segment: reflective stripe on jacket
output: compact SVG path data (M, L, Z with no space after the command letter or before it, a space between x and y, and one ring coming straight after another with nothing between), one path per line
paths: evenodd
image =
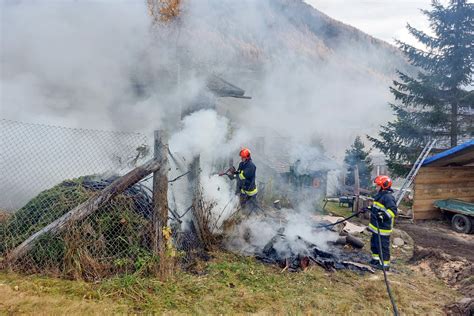
M255 180L256 176L256 167L250 158L248 160L240 162L236 173L238 174L239 180L241 183L240 187L241 189L241 193L251 196L255 195L258 191Z
M380 190L374 197L374 202L371 209L371 213L369 227L368 225L369 230L377 234L378 233L377 226L377 221L379 226L380 235L389 236L392 232L395 218L397 214L397 210L396 201L393 195L393 191L390 189L386 190ZM382 215L382 219L378 218L380 212Z

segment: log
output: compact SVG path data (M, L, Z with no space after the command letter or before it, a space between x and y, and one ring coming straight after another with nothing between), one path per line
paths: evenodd
M91 197L86 201L43 228L31 236L6 255L6 262L11 264L23 256L32 249L38 240L47 233L58 234L71 224L82 220L96 211L103 205L109 201L114 197L150 174L160 169L160 162L154 159L151 159L141 166L137 167L123 176L117 179L99 193Z

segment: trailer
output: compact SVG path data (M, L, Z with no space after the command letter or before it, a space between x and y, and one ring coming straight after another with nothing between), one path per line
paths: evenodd
M451 224L453 229L458 232L463 233L474 233L474 203L471 203L460 200L454 199L446 199L444 200L438 200L434 202L434 205L447 215L451 216Z

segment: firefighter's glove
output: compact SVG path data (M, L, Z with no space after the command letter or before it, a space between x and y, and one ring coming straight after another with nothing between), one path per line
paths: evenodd
M234 166L231 166L228 170L227 172L231 174L236 174L237 172Z

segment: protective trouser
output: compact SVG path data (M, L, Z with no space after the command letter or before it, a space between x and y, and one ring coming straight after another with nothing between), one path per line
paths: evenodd
M258 207L257 202L258 204L257 200L256 195L249 196L245 194L240 194L240 205L242 209L243 210L249 214L257 212Z
M388 236L381 235L382 252L380 250L379 245L378 234L374 233L372 233L371 239L371 243L372 259L378 260L380 263L387 267L390 265L390 238L389 234ZM381 253L384 253L383 254L383 258L381 258Z

